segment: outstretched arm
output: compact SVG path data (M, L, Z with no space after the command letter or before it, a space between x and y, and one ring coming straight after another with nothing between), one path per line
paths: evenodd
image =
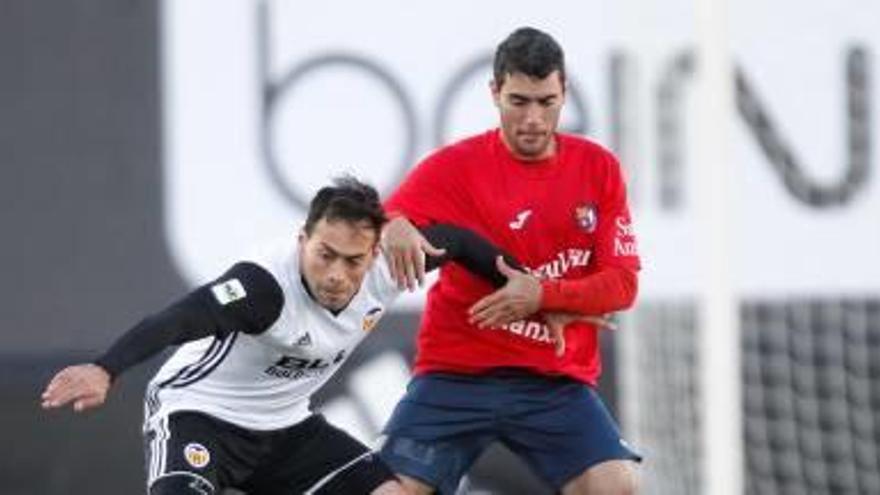
M387 258L392 277L397 283L399 289L413 290L417 285L421 286L424 282L424 274L441 266L448 261L458 262L473 273L489 281L497 287L504 285L506 278L496 269L495 260L496 256L502 256L517 269L522 269L520 264L512 257L481 236L468 229L448 224L436 224L418 229L404 217L400 216L393 219L383 228L381 246Z
M58 408L72 403L75 412L102 405L114 378L129 368L157 354L168 347L211 336L223 337L232 332L259 333L268 328L277 318L283 305L283 294L273 276L254 263L239 263L215 281L197 289L164 310L143 320L119 338L108 351L93 362L70 366L57 373L48 384L41 397L43 408Z
M428 256L425 265L427 271L433 270L448 261L454 261L460 264L473 273L483 278L496 287L501 287L507 282L507 278L498 268L496 260L499 256L503 257L509 266L521 272L525 272L522 266L514 257L503 251L485 238L471 230L447 224L437 224L421 229L422 235L431 245L443 250L444 254L437 256Z

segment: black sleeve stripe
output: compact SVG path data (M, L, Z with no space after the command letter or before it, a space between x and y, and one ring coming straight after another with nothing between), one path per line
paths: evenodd
M183 367L179 370L171 377L158 384L158 388L163 388L170 384L198 371L202 367L208 363L219 350L221 341L218 337L215 337L208 348L204 352L200 358L193 362Z
M173 382L166 384L172 388L181 388L197 382L206 377L223 362L228 355L235 343L236 339L239 333L235 332L226 337L222 343L219 353L208 362L203 365L199 369L178 381Z

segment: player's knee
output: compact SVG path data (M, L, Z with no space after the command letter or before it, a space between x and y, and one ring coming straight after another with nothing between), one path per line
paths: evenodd
M391 480L383 483L379 486L370 492L370 495L410 495L399 482L395 480Z
M635 462L619 460L604 462L592 467L567 484L562 491L563 495L633 495L638 493L638 471Z
M431 495L435 493L435 490L429 485L420 481L405 475L398 474L397 476L401 483L405 494L408 495Z
M367 495L375 492L384 495L404 493L391 470L377 455L372 454L364 457L349 467L336 474L317 490L316 494L324 495L337 494ZM383 491L376 492L380 487Z
M194 473L182 472L177 473L170 473L157 478L150 484L149 491L149 495L213 495L216 493L214 485L207 479Z
M598 495L634 495L638 493L638 474L636 468L627 462L620 469L615 471L605 479L605 483L601 484L598 490L594 492Z

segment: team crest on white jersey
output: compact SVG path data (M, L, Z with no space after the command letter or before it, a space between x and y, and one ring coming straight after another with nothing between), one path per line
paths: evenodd
M210 453L206 447L199 443L189 443L184 448L184 457L189 464L195 468L203 468L209 464L210 460Z
M574 214L577 225L588 233L592 233L595 231L598 221L598 215L596 206L592 203L588 203L576 206Z
M384 312L383 308L379 307L374 307L367 312L363 319L362 326L363 331L368 332L372 330L376 325L382 316Z

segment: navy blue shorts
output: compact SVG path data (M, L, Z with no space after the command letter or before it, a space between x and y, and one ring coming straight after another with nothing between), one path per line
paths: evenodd
M618 427L599 397L588 385L565 378L547 377L518 371L476 376L434 373L415 377L408 385L406 394L397 406L384 431L386 438L380 454L393 471L425 482L444 495L455 493L460 480L480 454L494 441L500 442L532 466L537 474L557 490L590 467L604 461L618 459L640 461L641 457L629 448L621 438Z

